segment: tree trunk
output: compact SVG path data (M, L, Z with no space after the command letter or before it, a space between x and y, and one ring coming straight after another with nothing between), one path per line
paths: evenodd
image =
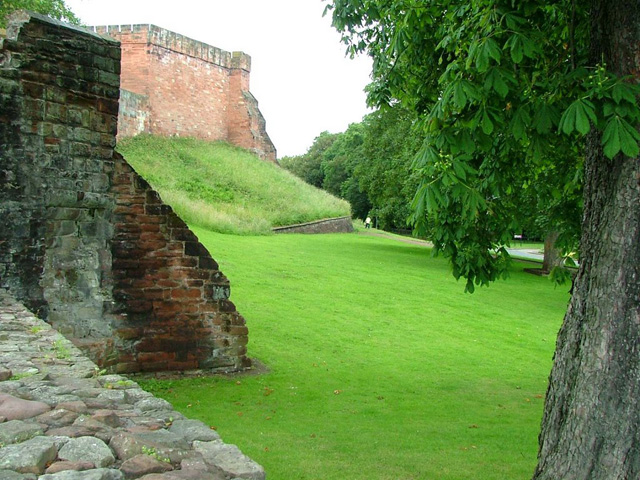
M550 273L553 268L563 263L558 250L555 246L555 243L559 236L559 233L556 231L552 231L546 235L544 242L544 251L542 269L542 273Z
M576 480L580 479L635 480L640 479L640 159L619 155L611 161L602 154L599 134L592 132L588 139L585 163L584 190L584 213L582 229L580 267L575 281L572 298L558 338L540 435L538 464L534 480ZM592 5L592 57L597 62L605 61L609 69L621 75L640 73L640 0L595 0Z

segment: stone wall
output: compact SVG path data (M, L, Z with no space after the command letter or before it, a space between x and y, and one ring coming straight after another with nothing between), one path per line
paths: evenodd
M199 240L122 157L114 153L118 114L120 51L117 41L34 14L19 12L13 15L5 38L0 42L0 284L88 353L100 365L121 372L201 368L236 371L250 365L246 357L247 331L244 320L229 300L229 283Z
M350 233L354 231L352 221L350 217L339 217L337 218L325 219L317 221L300 224L277 227L272 229L274 233L282 234L285 233L310 233L314 234L325 233Z
M120 41L122 46L122 89L126 92L121 96L127 101L120 115L119 136L124 137L134 136L143 132L160 135L173 135L194 137L209 140L222 140L252 151L262 158L271 161L276 162L276 151L266 131L266 123L258 107L258 103L249 90L251 63L250 57L242 52L228 52L153 25L131 25L127 26L104 26L94 27L97 32L108 35ZM145 98L145 103L131 97L129 92ZM137 121L129 121L137 117Z
M32 309L45 317L49 316L48 295L65 283L76 285L61 302L83 303L86 310L78 315L95 316L103 309L100 289L101 272L108 269L110 254L107 241L110 231L111 200L107 194L112 169L118 108L120 55L115 42L49 21L46 17L17 13L7 29L7 36L0 45L0 116L0 173L0 275L3 285L7 286Z

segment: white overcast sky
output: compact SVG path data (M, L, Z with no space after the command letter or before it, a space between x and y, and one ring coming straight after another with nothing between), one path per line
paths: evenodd
M363 89L369 81L371 62L366 56L352 59L345 56L345 47L340 41L340 36L331 26L330 17L321 16L327 3L321 0L66 0L67 6L87 25L153 24L227 51L243 51L252 57L251 90L267 123L267 131L278 151L278 157L303 154L322 131L336 133L344 131L350 123L361 121L367 111Z

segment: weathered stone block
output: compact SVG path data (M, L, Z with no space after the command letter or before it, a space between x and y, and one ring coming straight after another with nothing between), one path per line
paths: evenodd
M230 287L227 285L216 285L208 284L205 288L205 298L215 301L220 300L227 300L230 296Z
M138 339L142 337L145 331L140 327L134 328L136 327L130 327L128 328L122 328L115 330L115 334L120 338L124 340L134 339Z
M99 112L117 116L119 108L117 98L114 100L99 98L97 101L97 108Z
M99 467L108 467L114 463L115 458L107 445L102 441L97 438L88 436L71 439L62 447L58 453L60 459L72 461L88 461Z
M151 313L153 310L153 302L145 299L146 300L132 300L128 301L126 305L128 310L132 313Z
M168 227L173 228L181 228L183 229L188 228L184 221L174 214L170 214L168 217L167 222Z
M0 442L3 446L23 442L34 437L43 435L43 428L39 425L18 420L11 420L0 424Z
M249 338L248 340L248 335L245 334L245 335L234 338L233 342L235 345L244 346L246 347L248 344ZM246 354L246 349L245 352Z
M195 238L194 234L186 228L172 228L170 234L171 238L178 241L183 241L194 242Z
M203 294L201 289L195 288L189 289L175 289L171 290L171 299L201 299Z
M0 450L0 470L6 469L24 473L43 474L47 464L55 460L57 453L57 449L53 440L47 437L40 436L19 444L9 445Z
M134 362L119 362L115 364L114 371L119 374L136 373L141 371L141 365L136 361Z
M1 416L8 420L20 420L32 418L45 412L51 409L47 404L41 402L21 399L5 393L0 393L0 416Z

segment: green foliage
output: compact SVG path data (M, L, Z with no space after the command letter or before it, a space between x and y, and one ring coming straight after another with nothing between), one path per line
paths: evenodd
M247 234L269 234L272 227L306 222L325 218L350 215L350 211L347 203L309 186L282 168L261 160L244 150L221 143L214 143L186 138L167 138L148 136L139 136L119 142L118 149L132 166L147 180L185 221L221 232Z
M10 378L10 380L15 381L16 381L34 376L38 373L34 372L23 372L21 373L13 374Z
M318 188L322 188L325 174L322 166L324 153L337 139L338 135L325 131L315 138L313 143L305 155L294 157L285 157L280 161L280 165L308 183Z
M381 229L404 229L407 225L411 201L419 180L411 167L413 157L420 145L419 136L414 135L413 126L415 117L403 108L385 108L366 116L361 123L351 124L346 131L338 134L323 133L317 138L306 155L284 159L282 165L309 183L315 182L327 191L348 201L355 217L362 219L373 215ZM313 172L320 177L312 177L308 172Z
M366 194L361 190L359 182L354 171L363 160L363 145L365 134L365 126L361 123L350 124L346 131L338 135L332 145L323 152L322 168L324 173L323 189L346 200L351 204L353 215L358 218L365 219L371 207Z
M108 382L104 384L104 388L111 389L126 389L131 387L135 385L134 381L128 380L118 380L118 381L114 383Z
M601 132L604 154L610 158L618 154L637 156L640 137L636 130L640 115L636 100L640 88L630 79L618 78L606 70L606 65L590 65L586 56L589 39L588 4L568 0L515 2L511 0L422 2L417 0L334 0L327 8L332 11L334 26L341 32L351 54L365 52L373 58L373 81L369 88L369 101L373 106L398 102L417 114L425 145L415 159L422 179L414 201L412 221L418 232L426 232L430 226L436 249L452 259L455 275L466 277L468 290L507 274L508 261L499 248L508 243L519 226L519 198L515 192L557 161L566 162L563 172L577 173L583 153L584 137L593 127ZM565 186L558 182L554 186L561 191Z
M372 205L371 214L376 218L379 228L390 230L407 228L411 202L420 179L412 168L412 160L421 143L420 136L415 134L413 127L415 117L408 111L399 107L382 109L365 117L364 121L365 133L362 161L356 166L354 174Z
M335 141L323 153L322 169L324 173L323 188L337 196L344 196L343 184L353 175L353 168L360 161L364 134L363 124L359 123L356 124L351 124L345 132L337 135Z
M282 166L307 182L349 202L354 217L365 218L371 207L366 194L361 190L359 182L354 176L354 169L361 159L362 152L363 130L362 124L350 124L348 130L339 134L321 133L316 139L305 155L286 158L281 161Z
M146 445L142 445L141 449L143 454L150 456L154 458L159 461L166 463L171 463L171 460L167 457L158 452L156 448L154 447L150 447Z
M251 337L248 354L267 366L268 374L163 381L153 379L153 392L170 401L180 412L216 428L226 442L237 444L246 454L266 468L268 478L342 480L381 479L496 480L529 478L536 461L536 442L555 338L567 301L566 289L555 288L548 280L523 272L524 264L514 263L509 280L475 292L474 296L464 295L444 259L431 257L429 248L366 235L302 235L243 237L214 234L196 228L197 236L214 251L233 287L232 300L246 319ZM246 252L260 252L259 262Z
M6 21L6 17L15 10L28 10L47 15L53 18L75 24L79 24L79 20L72 11L68 8L63 0L3 0L0 4L0 28L4 28L7 26Z
M67 340L59 339L53 342L53 349L57 359L66 360L71 358L71 352L67 344Z
M572 159L559 158L554 161L545 163L524 182L519 190L512 192L518 197L519 213L518 224L528 238L545 239L551 232L555 232L559 235L555 243L556 247L563 256L578 252L578 240L580 233L582 217L582 187L583 179L582 156L577 156ZM570 279L567 271L562 275L554 275L553 279L559 281Z

